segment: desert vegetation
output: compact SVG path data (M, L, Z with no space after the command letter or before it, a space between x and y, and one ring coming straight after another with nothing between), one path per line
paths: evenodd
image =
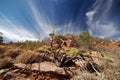
M49 35L50 37L44 39L40 41L28 41L28 40L24 42L13 42L3 43L3 38L1 34L0 39L0 79L2 80L6 80L13 79L18 80L17 78L21 78L19 80L28 80L26 79L33 80L119 80L120 78L120 51L120 45L119 47L120 41L118 40L114 40L114 41L93 36L88 32L82 32L78 35L68 34L62 35L64 34L55 34L54 32Z
M3 41L3 37L1 36L2 34L0 31L0 43L4 42Z

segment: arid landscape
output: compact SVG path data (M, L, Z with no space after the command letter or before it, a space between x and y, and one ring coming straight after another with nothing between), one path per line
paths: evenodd
M0 80L120 80L120 0L0 0Z
M89 32L81 32L83 33L76 35L68 34L62 35L64 34L54 34L54 32L50 34L49 33L49 37L42 40L36 41L13 42L12 41L7 43L4 43L1 39L0 46L0 80L120 80L120 41L118 40L110 40L108 39L91 36Z

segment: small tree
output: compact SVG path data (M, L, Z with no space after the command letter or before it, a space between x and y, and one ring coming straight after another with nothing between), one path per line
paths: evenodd
M84 31L86 32L82 32L79 36L79 39L81 43L88 47L90 47L91 36L89 32L88 31Z
M0 31L0 43L4 42L3 41L2 33Z
M61 39L64 40L66 39L64 35L60 34L56 35L55 36L54 42L55 40L60 46L62 42Z

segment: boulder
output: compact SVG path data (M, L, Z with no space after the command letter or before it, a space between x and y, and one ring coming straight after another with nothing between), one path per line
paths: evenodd
M65 75L64 69L56 66L54 63L50 62L42 62L40 63L36 63L32 64L31 69L32 70L39 71L39 70L43 72L53 72L53 73Z
M34 63L31 65L31 69L33 71L37 71L46 72L50 73L49 72L62 75L66 75L66 74L63 68L57 67L54 63L50 62L43 62L39 63ZM21 63L17 63L15 64L14 65L14 66L21 69L30 69L30 68L28 68L28 65Z
M22 63L18 63L14 64L14 66L20 68L20 69L24 69L27 65Z
M10 70L8 69L1 69L0 71L0 75Z
M95 52L97 51L92 51L91 54L92 57L97 57L95 58L102 57L101 53Z

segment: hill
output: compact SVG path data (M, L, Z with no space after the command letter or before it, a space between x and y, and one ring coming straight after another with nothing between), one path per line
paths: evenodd
M119 80L120 78L120 41L118 40L110 40L97 37L93 36L90 35L89 32L84 32L78 35L68 34L63 35L51 33L49 38L46 38L41 41L31 41L19 42L13 43L15 42L4 43L0 43L0 79L5 80L55 80Z

